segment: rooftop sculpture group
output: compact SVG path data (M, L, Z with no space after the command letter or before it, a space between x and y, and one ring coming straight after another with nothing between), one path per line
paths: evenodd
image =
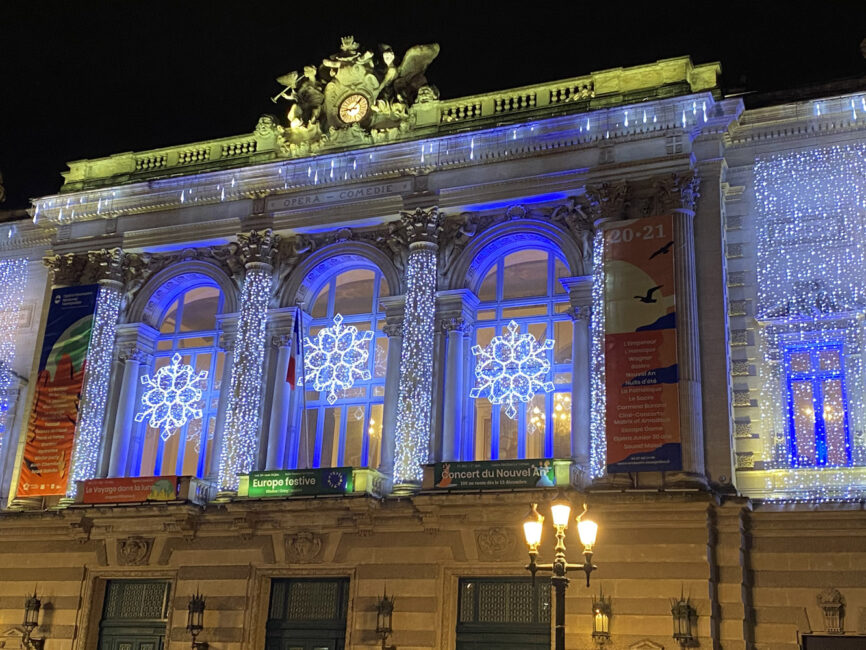
M398 66L394 52L389 45L379 45L377 54L368 50L362 52L352 36L342 38L340 51L322 60L321 65L305 65L302 72L292 71L276 79L285 87L272 100L286 99L290 104L285 125L268 116L261 118L257 130L276 130L287 153L304 153L316 151L326 144L354 144L387 140L394 134L408 130L411 126L414 106L438 99L437 88L428 84L425 74L426 69L439 53L439 44L416 45L408 49Z

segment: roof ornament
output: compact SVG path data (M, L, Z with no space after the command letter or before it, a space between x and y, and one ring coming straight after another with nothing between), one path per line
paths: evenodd
M293 71L276 78L284 88L271 99L275 103L285 99L290 104L285 121L277 126L285 154L304 154L318 151L325 145L354 145L386 141L412 127L414 106L438 99L438 90L428 83L425 74L427 68L439 53L439 44L415 45L408 49L398 65L393 48L384 44L379 45L376 52L362 49L352 36L344 36L341 41L340 50L321 61L320 65L306 65L301 72Z

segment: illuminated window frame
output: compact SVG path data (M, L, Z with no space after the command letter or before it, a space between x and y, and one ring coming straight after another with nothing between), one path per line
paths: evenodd
M476 311L476 319L471 335L471 346L478 344L478 330L493 327L497 336L507 332L505 328L513 320L519 325L519 333L526 333L532 324L546 324L546 334L544 338L555 339L556 323L567 323L571 334L573 319L566 311L570 304L568 295L560 285L556 272L557 260L567 270L568 263L564 255L553 246L547 246L538 240L527 246L519 247L508 245L509 235L504 235L505 244L478 275L477 285L470 288L477 294L491 270L496 267L496 300L479 302ZM503 299L505 260L512 253L539 250L547 255L547 286L545 295ZM552 458L555 454L555 428L553 418L557 396L567 392L569 401L561 405L571 409L574 387L572 354L564 363L554 363L555 348L547 351L551 368L549 376L555 387L550 393L537 392L536 398L543 396L545 405L543 429L543 457ZM478 359L473 354L468 363L468 381L465 393L468 404L468 435L464 437L461 447L461 460L500 460L500 439L502 418L506 418L503 405L491 405L491 425L490 448L486 458L475 458L477 431L476 400L469 396L470 390L476 385L475 368ZM515 420L518 429L517 458L527 458L527 409L532 402L519 404ZM523 307L537 307L542 305L546 307L544 314L529 316L505 316L505 310ZM572 378L567 382L555 382L556 375L566 373ZM495 318L480 320L479 316L490 310L494 310ZM570 456L571 428L570 423L568 429L569 453L565 456Z
M346 466L347 428L349 417L354 417L360 408L363 424L363 434L359 467L377 469L383 433L382 420L385 398L386 368L377 376L376 367L378 343L382 340L388 341L382 329L385 323L385 314L380 305L380 293L382 285L387 283L381 270L373 264L356 263L349 265L342 265L333 270L319 282L311 293L310 310L316 304L323 291L329 292L326 315L322 317L306 317L304 336L313 338L320 329L333 326L337 311L335 303L338 277L352 271L368 271L373 273L373 297L370 312L355 314L341 314L343 326L354 326L361 331L368 329L374 332L374 338L369 341L368 369L372 377L368 380L356 380L350 391L338 391L336 401L332 404L327 401L328 391L306 390L298 437L298 442L290 452L289 465L296 468L322 467L325 417L328 409L340 409L340 426L337 456L327 466ZM371 436L378 437L380 450L371 454ZM306 450L310 442L309 436L314 436L312 458L306 458ZM364 389L364 396L345 396L358 389ZM311 425L308 414L315 410L315 431ZM379 416L378 421L371 423L371 418L375 408ZM387 364L387 347L385 357L381 360L382 364Z
M218 316L224 312L225 296L222 290L215 282L202 279L185 285L168 300L159 317L157 329L161 328L171 308L176 304L174 332L159 333L156 339L153 361L145 374L153 375L161 362L167 366L175 352L180 354L184 363L196 368L196 360L202 355L211 354L210 365L205 369L208 373L205 384L202 388L201 411L201 438L196 466L196 476L202 478L209 474L208 439L212 454L215 449L213 437L216 428L219 394L224 377L216 377L221 356L223 360L222 367L225 375L225 351L219 347ZM183 475L184 457L191 451L196 452L195 447L185 443L191 420L172 434L172 438L177 437L178 451L175 468L163 468L165 448L169 441L163 441L157 432L157 448L152 472L148 472L142 467L148 424L146 420L138 424L138 437L140 441L137 455L132 467L134 476L163 475ZM184 299L191 291L205 287L216 289L219 295L214 328L210 330L180 331L183 320ZM180 347L182 341L190 338L211 338L212 345L193 347ZM136 413L141 408L139 395L136 401Z
M785 399L788 457L793 468L808 467L828 467L828 447L824 413L825 407L823 382L827 380L840 379L845 451L845 467L853 464L852 454L848 394L845 375L845 350L843 342L801 342L784 343L783 356L785 379ZM803 463L797 447L796 416L794 408L794 382L811 382L811 390L813 398L815 465ZM838 353L839 367L834 370L821 370L819 363L819 353L824 350L832 350ZM792 368L792 358L794 354L808 352L810 361L810 371L797 371Z

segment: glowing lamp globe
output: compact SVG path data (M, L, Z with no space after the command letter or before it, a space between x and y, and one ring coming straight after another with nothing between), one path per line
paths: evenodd
M551 512L554 525L558 527L567 528L571 512L570 504L566 501L562 500L556 500L551 506Z
M578 531L581 543L583 544L586 550L591 550L596 541L598 526L593 520L578 520Z

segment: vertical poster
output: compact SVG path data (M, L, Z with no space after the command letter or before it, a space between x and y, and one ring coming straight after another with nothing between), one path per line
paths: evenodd
M28 422L25 445L16 494L21 497L36 496L65 495L87 354L99 285L55 288L52 292L39 364L35 398Z
M604 277L607 470L611 473L678 470L682 468L679 409L674 256L676 252L672 215L609 223L604 230Z

